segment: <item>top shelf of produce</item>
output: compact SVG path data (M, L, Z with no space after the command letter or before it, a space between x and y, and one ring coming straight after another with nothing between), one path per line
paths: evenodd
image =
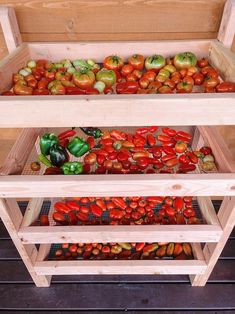
M22 43L14 50L14 42L20 42L19 36L10 38L9 49L13 51L0 63L0 113L0 127L49 127L94 126L179 125L225 125L235 124L234 92L235 88L235 56L228 47L231 40L231 19L234 20L233 15L228 13L234 12L234 0L228 1L222 22L219 38L224 44L216 40L188 40L141 42L116 42L60 43ZM14 17L10 16L8 20L10 27L14 22ZM13 34L12 27L7 30ZM4 21L2 12L1 22Z

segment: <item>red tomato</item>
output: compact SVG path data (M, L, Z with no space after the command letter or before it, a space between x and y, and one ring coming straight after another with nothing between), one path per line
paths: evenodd
M77 72L73 74L73 80L74 84L80 88L85 89L89 88L87 87L92 87L95 81L95 76L93 72L91 71L88 71L84 72Z
M197 61L197 65L201 68L202 68L208 65L208 60L204 58L201 59Z
M187 150L187 144L185 142L181 141L180 141L176 143L175 147L175 151L178 153L182 153Z
M117 70L121 69L124 64L124 60L121 57L114 55L110 56L109 56L104 59L103 64L105 68L113 70Z
M129 64L127 64L123 66L121 70L121 72L122 76L126 76L131 73L134 69L135 68L131 65Z
M128 58L128 63L133 66L134 69L141 70L144 68L144 58L143 56L138 54L136 54L132 55L132 56Z

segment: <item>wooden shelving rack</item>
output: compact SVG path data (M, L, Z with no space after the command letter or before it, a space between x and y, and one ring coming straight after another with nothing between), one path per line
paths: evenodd
M225 94L143 95L54 96L16 96L12 97L2 96L0 100L0 127L19 127L24 128L0 171L0 215L19 253L35 283L39 287L49 287L52 275L58 274L189 274L193 286L204 286L214 267L235 224L235 161L218 130L217 125L235 125L235 95ZM57 127L68 127L72 125L87 126L116 127L151 125L162 125L188 126L195 125L192 147L196 149L203 144L211 146L216 159L218 168L218 173L168 174L115 175L51 176L23 174L29 156L37 147L38 136L48 128ZM10 54L0 62L0 91L10 87L12 74L30 59L46 58L52 60L67 58L73 59L94 57L99 62L105 55L118 54L124 57L134 52L150 55L156 52L174 54L180 51L192 51L198 56L207 56L212 64L217 68L224 79L235 82L235 55L230 49L234 35L235 13L235 0L227 0L217 40L188 40L143 42L140 46L138 42L45 43L22 43L19 30L13 9L4 7L0 8L0 19L6 42ZM135 195L143 196L160 195L196 196L206 225L187 225L111 226L52 226L44 227L30 226L39 215L44 198L82 196L132 196ZM94 242L151 242L156 241L191 242L195 260L83 261L48 261L46 258L53 243ZM30 198L24 217L17 203L17 198ZM217 215L211 200L215 195L222 198L222 204ZM201 243L206 243L202 249ZM40 244L39 250L35 244Z

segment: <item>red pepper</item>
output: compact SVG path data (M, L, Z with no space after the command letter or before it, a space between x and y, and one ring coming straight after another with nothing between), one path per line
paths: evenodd
M125 161L129 159L129 155L123 152L119 152L117 156L117 160L120 161Z
M133 142L136 147L140 147L144 146L146 142L146 138L143 136L136 134L133 139Z
M149 126L149 131L150 133L154 133L158 130L158 126L151 126L150 128Z
M114 198L112 198L113 203L118 207L124 210L127 208L127 204L126 203L123 199L124 198L116 197Z
M195 164L181 164L179 167L179 173L186 173L192 171L194 171L196 168Z
M188 138L181 136L177 134L174 138L176 141L181 141L186 143L190 143L190 140Z
M108 152L102 149L98 149L100 150L96 150L95 152L97 156L100 155L104 156L105 157L106 157L110 154Z
M68 213L69 224L72 225L77 225L78 220L77 215L73 212L69 212L71 213Z
M100 145L107 146L113 145L114 141L114 140L110 138L105 138L107 139L101 139L99 143Z
M141 134L146 134L148 132L148 128L147 127L143 127L143 128L136 129L136 134L143 135Z
M62 140L61 141L60 139L59 144L65 148L67 148L67 147L69 143L69 139L67 138Z
M40 90L43 89L41 90L45 90L47 87L49 83L49 80L44 77L38 82L38 86L36 87Z
M201 149L200 147L200 152L201 152L205 155L211 154L212 152L211 148L209 147L202 147Z
M59 134L58 137L59 140L65 139L73 136L76 134L76 131L72 129L68 129L70 130L67 130Z
M166 215L169 216L174 216L175 215L175 211L174 208L170 207L166 207L165 210Z
M152 196L151 197L147 197L146 200L153 203L158 204L162 204L164 198L163 197L155 196L156 197Z
M44 214L40 216L40 225L43 226L49 226L49 222L48 215Z
M165 155L161 158L162 162L165 162L169 160L177 158L176 157L176 155L174 154L170 155Z
M57 212L53 213L53 217L52 215L54 221L63 225L67 225L68 224L66 219L64 215L63 214L59 212Z
M106 159L107 158L103 155L100 155L100 153L97 157L97 163L100 165L102 165Z
M90 206L92 214L96 217L101 217L103 212L103 210L99 206L95 204L91 204Z
M85 90L81 90L80 88L72 86L66 86L65 89L66 90L66 94L71 95L85 95Z
M142 158L138 158L137 157L136 162L140 167L142 170L148 167L149 163L149 158L147 157L140 157Z
M126 138L126 134L123 132L118 131L120 130L113 130L110 132L110 136L115 139L118 140L125 140Z
M108 154L108 159L111 160L116 160L118 155L119 154L115 151L113 152Z
M155 138L152 134L148 134L147 137L147 142L149 146L154 146L156 143L156 139Z
M190 163L190 159L189 158L186 154L182 154L181 156L180 154L179 161L180 163L185 164L189 164Z
M112 209L110 210L110 214L109 214L111 219L119 220L122 219L122 218L124 215L122 211L117 209Z
M137 152L133 154L132 158L135 160L139 158L149 157L149 153L146 151L139 151L141 152Z
M66 214L70 212L71 210L67 205L61 202L56 202L54 205L55 210L61 213L66 213Z
M183 208L184 204L183 199L180 197L176 197L173 203L173 206L176 210L178 212Z
M87 174L90 173L90 168L91 168L89 164L84 164L83 167L83 174Z
M80 206L77 202L73 201L68 201L66 202L66 206L68 206L71 210L75 210L79 211L80 210Z
M163 142L162 146L164 147L168 146L166 147L175 147L176 141L174 140L170 140L172 141L164 142Z
M90 149L94 148L95 144L95 142L94 137L90 136L86 139L86 141L89 145Z
M174 137L175 136L177 132L173 129L171 129L167 127L163 128L162 127L162 132L170 137Z
M172 147L164 146L163 147L163 151L168 155L175 155L176 154L175 151Z
M158 141L163 142L167 142L171 141L171 138L169 136L163 135L158 135L157 137Z
M178 130L177 135L185 138L189 140L190 142L192 140L192 136L188 133L183 131L179 131Z
M95 95L100 94L98 90L96 88L90 87L85 90L86 95Z
M107 208L105 202L100 199L96 200L97 207L98 205L104 212Z
M49 167L45 170L44 175L58 175L62 174L62 170L60 168L54 167Z
M183 211L183 214L186 218L195 217L196 215L194 210L190 208L186 209Z
M36 89L34 90L33 91L33 95L49 95L50 94L48 90L46 89Z
M137 91L139 87L139 83L137 82L121 82L116 85L116 90L117 94L135 94Z
M76 215L78 219L79 220L83 222L90 220L89 219L88 214L83 213L79 212L77 213L76 214Z
M192 152L188 151L187 153L186 151L186 154L189 158L192 163L197 164L198 162L198 157Z
M4 93L3 91L1 95L4 96L14 96L15 94L11 91L5 91Z

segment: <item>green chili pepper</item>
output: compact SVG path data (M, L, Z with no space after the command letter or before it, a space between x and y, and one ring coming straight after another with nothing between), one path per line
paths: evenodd
M52 165L53 165L57 167L61 167L64 163L68 162L69 158L69 156L65 148L58 144L54 144L50 149L50 158Z
M54 133L45 133L40 139L40 149L42 154L46 156L49 155L50 149L53 145L58 143L59 141L57 137Z
M83 166L81 162L77 162L76 161L72 162L68 162L64 163L64 165L62 167L63 172L65 175L80 174L83 172Z
M52 165L51 161L45 156L46 155L41 154L38 156L38 160L42 163L48 167L51 167Z
M88 152L90 148L88 143L83 140L83 139L76 137L74 137L72 141L68 144L67 148L72 155L76 157L79 157L83 155L87 152Z
M98 138L102 136L103 135L101 130L99 128L89 127L81 127L80 129L86 134L90 136L93 136L94 138Z

